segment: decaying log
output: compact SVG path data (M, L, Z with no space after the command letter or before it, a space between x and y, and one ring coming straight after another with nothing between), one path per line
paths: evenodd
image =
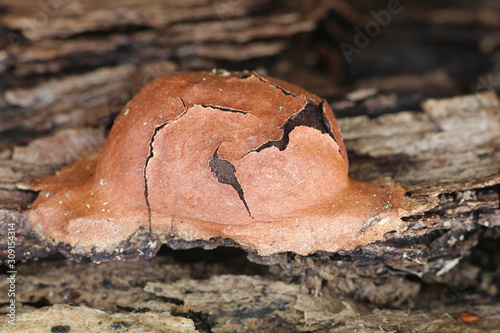
M498 225L498 194L494 188L500 181L500 155L499 150L500 117L498 96L488 93L445 100L430 100L423 104L423 111L405 112L381 116L371 120L365 116L343 119L339 123L352 157L350 169L354 178L371 182L397 181L407 190L409 195L428 206L427 214L407 218L408 227L400 234L387 235L387 243L368 246L367 252L375 256L381 255L386 260L399 260L398 269L404 269L409 264L408 271L417 274L427 273L439 268L441 264L436 260L434 269L423 262L441 252L456 256L464 254L461 243L473 245L473 235L485 231L480 227L493 228ZM75 161L82 154L88 153L103 143L104 135L97 130L61 130L55 135L34 140L27 147L15 147L4 161L4 190L11 206L16 202L27 205L23 198L33 199L35 195L29 182L33 176L16 168L22 166L47 165L44 172L48 173L64 164ZM27 244L37 244L36 235L23 228L24 217L13 208L2 211L4 218L17 223L17 233L21 240L18 252L19 259L27 259L41 256ZM449 230L433 241L437 245L429 252L429 245L415 240L437 231ZM64 247L59 248L45 244L48 252L60 251L71 257L73 251ZM106 260L106 254L88 254L97 261ZM177 248L196 246L201 244L177 243L171 245ZM155 249L138 248L153 255L159 245ZM144 240L129 249L132 253L135 247L148 242ZM443 237L451 246L443 248ZM413 267L416 261L422 263L417 270ZM409 263L405 263L405 259L414 259ZM469 237L461 239L468 233ZM127 258L131 258L127 250Z
M500 91L499 11L493 6L483 8L465 2L452 9L436 9L431 2L404 2L404 11L391 17L391 23L348 61L338 46L343 42L352 44L357 30L374 19L370 12L386 9L387 1L322 1L304 2L233 0L154 1L146 3L131 0L121 6L94 1L59 1L51 7L42 6L40 1L3 1L0 32L0 235L6 235L11 222L16 231L16 259L29 262L18 266L24 283L17 296L20 330L40 325L40 318L54 318L43 323L47 329L79 325L79 317L91 318L88 330L115 329L129 327L161 331L159 321L176 330L211 332L234 331L344 331L371 332L375 330L479 332L498 328L498 240L500 236L500 102L496 92ZM103 143L116 116L127 101L152 79L179 70L210 69L216 67L259 70L292 82L327 98L336 114L349 153L351 178L373 182L398 181L409 196L427 207L424 213L404 219L408 226L401 233L387 233L384 241L338 253L317 253L307 256L285 253L264 257L234 249L239 245L225 238L208 242L172 242L167 245L175 249L228 247L221 254L236 253L227 263L211 262L206 250L195 264L171 259L191 251L169 252L147 261L134 261L155 256L161 244L151 247L147 237L132 238L114 257L93 252L85 256L97 262L113 259L131 262L111 262L97 266L86 258L72 255L71 248L41 243L25 223L23 211L37 198L32 181L52 174L86 156L92 156ZM481 315L477 327L457 323L461 315L468 312ZM0 303L8 303L5 278L0 283ZM1 258L7 257L7 240L3 237L0 242ZM79 262L57 260L57 252ZM374 305L387 305L398 310L378 309ZM7 327L4 316L0 321L0 330ZM31 260L48 257L39 263Z
M152 332L220 332L237 331L260 332L339 332L354 331L370 333L382 329L386 331L474 332L493 332L498 319L498 308L496 304L451 304L454 297L459 298L464 289L445 288L437 292L427 311L424 307L413 311L394 309L379 309L362 302L358 302L335 292L326 284L318 294L311 293L305 286L292 282L281 281L261 270L261 276L254 276L258 271L256 266L242 260L241 254L225 252L225 262L213 262L206 257L200 261L182 263L169 256L157 257L150 261L128 262L114 262L98 265L89 262L53 261L33 262L20 268L19 275L23 277L23 291L17 296L19 317L16 327L17 331L49 331L58 327L68 327L72 330L84 327L89 331L146 330ZM416 282L411 286L393 282L392 286L375 284L367 278L360 283L354 278L337 279L340 287L346 290L355 285L362 286L366 291L383 298L388 291L402 295L409 288L414 294L419 288ZM478 324L473 326L462 324L456 320L465 312L482 316ZM9 329L3 315L0 319L0 330ZM4 288L6 283L4 278L0 283L0 288ZM5 297L2 293L0 297L2 303Z

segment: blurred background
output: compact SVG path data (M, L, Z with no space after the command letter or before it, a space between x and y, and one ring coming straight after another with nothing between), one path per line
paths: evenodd
M154 78L178 70L210 70L215 67L236 70L254 70L293 82L327 99L339 117L367 114L373 116L385 113L419 108L420 102L430 97L442 97L488 90L497 92L500 88L500 2L491 0L475 1L318 0L306 1L256 0L158 0L145 2L136 0L113 1L52 0L32 1L3 0L0 6L0 149L15 144L24 144L37 136L68 127L109 126L124 104L142 87Z
M498 207L499 138L498 129L498 101L494 95L422 105L427 99L500 91L500 1L360 0L154 0L150 1L42 0L1 0L0 5L0 212L18 222L18 211L27 207L38 195L30 186L34 179L52 174L103 144L113 121L126 103L152 79L177 71L224 69L256 71L289 81L327 99L336 114L350 154L350 171L354 178L373 181L390 178L406 185L429 183L438 187L449 180L452 186L440 197L441 211L433 211L409 229L410 236L345 254L317 254L315 263L287 253L277 262L248 261L245 250L233 249L174 251L163 247L158 256L147 261L93 264L88 260L78 264L58 256L20 264L21 288L17 299L28 309L63 303L78 302L109 311L131 311L132 297L149 301L152 297L142 290L147 281L176 281L182 278L202 279L222 274L263 275L306 286L305 294L322 289L326 309L343 299L339 294L354 295L360 308L368 304L386 305L392 309L412 307L417 324L431 322L425 311L435 308L434 319L451 327L440 332L476 332L467 327L458 330L451 315L464 313L467 304L492 304L491 311L481 307L477 312L492 319L484 325L490 328L499 326L498 293L500 289ZM42 245L20 222L18 254L23 259L48 256L62 250ZM381 313L368 319L360 309L358 317L375 324L370 332L377 331L382 320L407 320L408 313ZM282 307L271 298L268 307L248 317L276 318L282 325ZM205 303L199 313L181 314L195 320L197 327L216 325L205 318ZM224 323L226 317L240 319L231 313L213 317ZM487 188L464 192L456 185ZM271 307L277 307L278 314L268 315ZM488 217L497 228L487 228ZM145 304L136 303L137 313ZM339 322L332 316L332 327ZM283 332L294 331L283 325ZM315 268L323 274L319 280ZM303 325L300 315L296 322Z

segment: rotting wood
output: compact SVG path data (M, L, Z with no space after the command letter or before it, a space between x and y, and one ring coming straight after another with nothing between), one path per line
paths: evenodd
M400 329L478 332L497 329L498 305L472 305L474 301L486 303L495 301L498 272L480 268L474 261L493 260L500 233L498 170L498 136L488 131L498 122L495 96L457 97L454 102L433 101L420 110L419 103L433 97L457 95L482 90L499 91L498 10L493 6L477 8L477 3L456 0L456 9L436 8L431 3L415 2L389 25L350 65L345 62L336 46L341 41L352 42L354 24L361 26L372 19L369 11L383 9L388 1L326 1L336 6L327 11L320 2L311 4L322 10L291 7L282 15L275 11L282 2L274 0L275 8L265 1L249 2L233 11L227 6L222 19L216 11L205 17L210 8L205 1L177 2L183 11L179 18L194 17L192 21L169 25L171 35L155 31L162 26L147 9L146 16L153 25L144 27L139 3L130 13L106 7L105 3L72 1L73 5L62 9L49 25L30 34L33 15L39 9L37 1L3 1L0 46L9 48L0 51L0 221L15 221L23 231L23 220L16 210L26 207L37 195L30 190L31 180L57 171L61 165L91 151L105 135L113 119L127 101L152 78L180 69L206 69L223 66L239 69L261 66L271 74L298 84L328 99L333 109L343 117L361 116L339 120L350 153L351 173L356 178L374 181L395 179L409 187L409 195L436 206L425 214L408 219L408 229L401 235L389 234L387 242L373 244L349 253L321 253L308 257L286 254L264 258L249 254L252 260L268 264L275 278L293 284L299 280L307 290L296 297L301 300L291 312L280 313L271 299L255 309L256 316L248 320L253 327L267 326L310 331L345 330L344 318L357 332ZM40 267L30 261L42 276L23 271L23 308L33 310L31 301L46 305L90 298L88 314L99 312L105 302L99 298L113 290L121 293L105 300L123 307L108 306L105 311L118 312L129 306L138 313L141 305L173 310L164 298L145 304L131 300L129 291L146 261L100 265L62 261ZM362 311L362 302L351 301L359 312L353 314L345 304L341 315L322 301L349 296L359 300L402 308L411 307L426 283L445 287L437 303L427 305L430 312L390 310ZM19 256L26 259L54 254L58 249L39 244L26 229L19 239ZM183 312L182 316L191 316L200 331L217 331L216 320L231 322L232 315L210 315L207 311L195 314ZM154 273L166 269L199 279L199 271L208 272L204 279L219 275L211 262L200 268L200 263L181 268L177 265L155 267ZM94 279L99 283L80 296L81 277L94 267L109 269L97 272L98 277L110 277L108 281ZM34 160L37 145L45 141L59 152L52 157L48 149L39 155L48 164L24 163L24 158ZM231 241L217 239L212 243L170 243L173 248L235 246ZM464 311L480 314L480 324L474 327L459 324L455 319ZM204 22L205 36L216 36L206 45L189 32ZM63 286L48 297L46 286L64 282L64 278L75 283L68 287ZM201 290L209 280L202 282L194 293L201 296L193 309L207 303ZM53 138L78 138L75 150ZM65 316L73 313L70 306L53 309L53 313ZM283 33L273 38L269 29L258 26L264 22ZM12 48L5 32L14 32L20 37ZM487 108L459 106L472 101L486 102ZM46 313L43 308L25 315L35 320ZM433 143L448 145L453 152L431 148ZM436 103L451 105L445 118ZM206 7L191 14L185 9L190 6ZM296 311L302 311L297 322L288 320ZM478 125L486 131L476 132L467 123ZM158 18L167 7L156 6ZM273 323L267 320L269 311L276 315ZM455 306L448 305L454 298L463 302ZM457 105L462 112L456 117L452 111ZM474 140L460 130L464 125ZM147 244L147 239L138 239L135 244ZM69 265L68 269L53 269L58 265ZM90 16L97 17L97 22L85 21ZM230 274L246 274L243 268ZM448 122L458 120L461 124L456 127ZM22 39L24 30L32 41ZM415 282L406 276L416 276L421 279ZM135 259L124 252L122 259ZM248 20L258 16L263 16L261 21ZM414 111L385 115L403 110ZM64 18L76 14L76 20ZM452 140L457 134L464 140ZM178 281L178 287L190 282ZM122 281L127 275L130 285ZM243 330L250 326L234 326ZM478 292L471 296L467 290Z
M441 253L455 257L464 255L475 243L474 239L489 227L494 227L498 222L498 194L494 187L500 183L500 155L497 135L500 131L500 106L496 94L487 93L439 101L429 100L424 106L424 111L392 114L370 120L366 118L348 118L340 122L349 151L354 157L351 163L351 175L355 178L379 182L397 180L407 189L409 195L428 205L428 213L407 218L408 227L400 234L387 234L387 243L376 243L360 250L368 255L389 260L394 267L414 273L419 275L441 269L439 262L434 261L434 265L427 263L428 258L435 257ZM8 165L5 169L4 187L17 194L18 199L30 188L26 179L22 191L17 190L16 184L22 184L11 177L15 172ZM25 149L14 150L12 157L32 158L32 154L26 153L31 148L39 152L37 142L45 139L38 139ZM433 240L434 246L423 243L422 237L438 230L445 233ZM21 242L26 236L26 244L35 243L29 230L19 228L18 232ZM59 164L50 159L52 166L68 163L68 154L61 154ZM14 210L3 210L4 216L16 220L18 213ZM18 256L29 254L25 259L38 256L33 248L23 254L20 250ZM66 149L73 150L65 136L60 135ZM175 248L190 247L189 243L176 243ZM359 251L353 251L352 256L361 258ZM461 198L450 202L449 195ZM101 260L98 255L92 254L93 260ZM151 255L155 248L147 250ZM439 149L446 146L445 152ZM453 117L446 113L453 112ZM366 130L358 131L366 126Z

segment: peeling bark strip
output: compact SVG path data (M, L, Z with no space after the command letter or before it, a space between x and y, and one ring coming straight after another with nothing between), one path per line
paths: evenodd
M244 192L235 175L236 169L228 160L220 158L217 154L220 144L214 152L212 158L209 162L209 166L213 175L215 176L220 183L230 185L235 189L238 194L240 199L243 203L249 215L252 216L244 197Z

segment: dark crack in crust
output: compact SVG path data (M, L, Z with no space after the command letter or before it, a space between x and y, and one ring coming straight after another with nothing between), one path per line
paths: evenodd
M256 72L252 72L252 75L256 76L257 78L263 82L268 84L280 90L281 90L284 95L296 97L297 95L287 90L275 83L269 81L257 73Z
M167 123L161 125L156 127L154 132L149 143L149 154L146 160L144 168L144 192L145 200L148 212L148 222L150 234L152 231L151 209L150 205L149 196L149 189L147 175L147 170L150 160L153 158L154 154L153 144L155 139L155 137L159 131L167 125Z
M212 173L219 183L230 185L236 190L240 199L243 203L249 215L249 216L253 216L252 215L244 197L244 193L243 189L239 183L235 174L237 169L228 160L220 158L217 154L220 144L214 152L212 158L209 162L209 166Z
M294 115L289 118L290 124L288 124L291 128L287 130L287 123L281 128L285 131L283 137L279 140L269 142L254 150L258 151L275 145L279 150L284 150L288 143L289 138L288 137L289 133L297 126L308 126L319 130L323 133L328 133L338 145L342 138L336 138L333 132L331 123L329 121L325 111L325 102L323 99L319 104L307 97L307 104L299 113L304 112L305 114L317 112L317 114L308 119L306 118L312 115L304 116L305 115L298 116L298 114ZM272 86L280 90L284 95L296 97L296 94L282 87L276 83L271 82L254 71L251 75L242 76L241 79L245 79L255 75L259 80ZM307 120L303 123L299 123L296 119L291 119L297 116L300 119ZM344 154L339 145L339 153L345 158ZM320 110L310 110L314 108L319 107ZM321 119L321 123L319 123L319 119ZM295 125L294 122L298 122Z
M149 153L146 159L143 173L144 175L144 195L147 208L148 212L148 217L149 233L152 234L152 227L151 208L149 198L149 189L147 175L147 169L150 161L154 156L154 149L153 145L156 136L161 129L170 124L171 123L165 123L155 127L154 133L152 134L151 139L149 143ZM174 121L182 117L187 111L186 105L183 99L179 98L182 103L184 107L184 111L177 118L172 121Z
M221 110L219 111L230 112L246 114L250 113L252 112L247 111L234 109L232 108L219 106L215 105L207 104L201 104L201 106Z
M306 126L320 131L322 134L327 133L336 141L331 130L329 123L324 114L322 102L318 104L308 99L306 104L302 110L288 118L284 125L279 128L283 130L283 136L278 140L269 141L254 150L254 151L258 152L262 150L273 146L282 151L288 146L290 133L298 126Z
M255 149L248 151L245 155L251 152L259 152L265 149L273 146L282 151L288 146L290 139L290 134L297 126L306 126L318 130L323 134L327 133L337 144L338 142L332 130L332 127L325 112L324 100L318 103L309 98L306 98L306 103L300 111L290 116L280 128L283 132L282 137L278 140L272 140L265 143ZM212 173L219 183L230 185L234 188L243 204L250 217L253 217L244 196L244 191L236 177L236 169L232 163L228 160L220 158L217 153L220 146L220 143L209 162L209 166ZM145 187L144 192L145 199L148 211L148 220L150 232L152 223L147 174L147 168L152 157L154 156L153 145L157 133L167 125L174 122L185 114L192 106L187 107L183 99L180 99L184 107L184 112L170 123L166 123L156 127L149 144L150 151L145 163L144 174ZM238 80L244 80L253 76L257 77L260 81L269 85L279 90L286 96L296 97L297 95L253 72L253 73L241 76ZM224 105L218 105L206 103L202 103L201 106L205 108L210 108L226 112L245 114L250 114L253 112L244 110L232 108ZM339 148L340 155L343 155L341 149Z
M32 224L43 237L50 238L60 252L68 256L88 256L95 260L129 259L140 253L140 258L153 256L161 244L187 243L193 246L220 245L214 239L229 241L262 255L291 251L303 255L319 251L335 251L382 239L387 230L400 228L399 209L404 203L399 197L403 190L396 185L385 189L349 180L347 155L332 111L324 100L292 84L256 74L225 72L216 76L206 72L178 73L153 81L138 94L116 121L99 159L93 166L96 170L85 183L74 185L74 174L83 173L84 163L74 168L67 168L61 176L48 179L39 188L59 191L49 198L40 197L27 216ZM392 195L390 210L383 202L389 200L386 195ZM369 219L377 213L381 214L378 219Z

